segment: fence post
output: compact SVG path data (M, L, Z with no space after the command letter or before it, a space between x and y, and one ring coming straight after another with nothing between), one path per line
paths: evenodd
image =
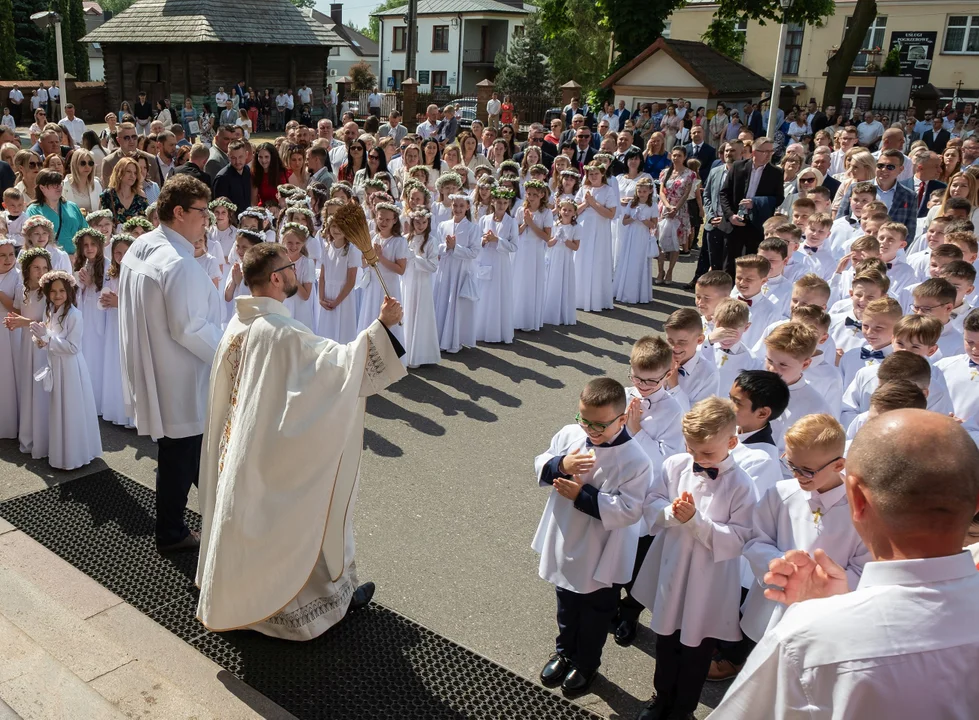
M417 100L418 84L415 79L410 78L402 81L403 102L402 121L410 132L415 132L417 125Z
M562 96L562 107L567 107L570 103L572 98L578 99L580 105L581 91L581 85L572 80L571 80L561 86L560 88Z
M476 118L482 123L485 128L488 124L488 115L486 109L487 104L492 97L494 91L495 85L492 80L487 78L476 84L477 92L477 97Z

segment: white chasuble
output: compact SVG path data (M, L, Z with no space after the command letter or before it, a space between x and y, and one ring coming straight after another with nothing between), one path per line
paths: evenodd
M365 399L406 375L383 325L377 320L347 345L320 338L289 316L286 306L273 299L247 296L236 299L236 309L219 346L211 372L207 427L203 446L199 490L203 524L197 582L201 590L197 616L207 628L218 631L249 627L263 633L291 639L312 639L344 617L354 588L352 519L363 439Z

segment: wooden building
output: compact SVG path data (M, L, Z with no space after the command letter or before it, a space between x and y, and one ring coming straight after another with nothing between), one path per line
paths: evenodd
M133 103L140 91L146 91L151 102L169 98L178 118L184 99L190 95L198 112L204 102L214 103L214 95L222 86L228 94L240 79L260 93L269 88L273 94L290 87L295 91L306 82L314 92L314 105L320 105L328 78L328 58L332 47L346 47L349 43L329 28L302 13L288 0L141 0L83 37L83 42L98 43L102 50L109 109L118 109L123 100Z

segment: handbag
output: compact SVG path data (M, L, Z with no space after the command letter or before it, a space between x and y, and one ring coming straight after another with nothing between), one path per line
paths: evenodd
M675 218L661 218L658 225L658 241L661 248L665 246L672 247L679 247L678 233L679 225L679 219Z
M195 135L200 134L200 125L196 120L188 121L188 129L190 134Z

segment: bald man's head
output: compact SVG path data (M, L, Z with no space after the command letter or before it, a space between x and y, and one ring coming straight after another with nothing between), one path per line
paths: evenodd
M845 461L850 493L862 491L871 510L863 521L858 517L861 502L853 503L854 522L869 547L872 543L870 536L882 534L893 542L899 536L929 533L964 535L975 512L979 495L979 449L957 421L941 414L925 410L908 409L889 412L874 418L861 428L853 442Z

